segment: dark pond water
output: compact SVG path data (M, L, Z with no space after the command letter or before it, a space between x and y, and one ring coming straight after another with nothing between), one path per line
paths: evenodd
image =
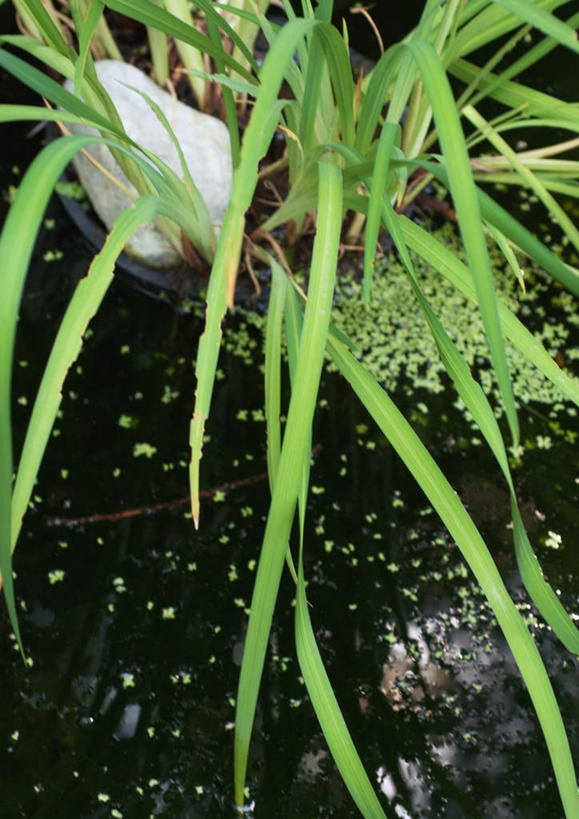
M23 637L33 665L22 665L2 612L3 663L0 668L0 796L2 817L232 817L232 726L241 652L267 503L262 387L255 363L261 359L261 335L246 315L230 319L201 472L206 496L198 534L186 515L188 424L193 404L193 361L203 318L194 304L184 313L139 294L122 279L115 283L65 386L62 408L15 557ZM391 817L489 817L553 819L562 815L547 751L527 694L496 623L455 546L400 461L335 375L325 375L314 436L316 447L309 504L306 561L312 618L327 670L366 768L380 789L385 810ZM248 777L255 819L358 816L332 762L299 675L293 639L292 585L287 576L282 583L261 692ZM535 636L550 675L573 746L577 752L576 661L565 652L528 603L514 564L508 520L508 500L493 464L458 411L452 393L400 392L399 403L465 500ZM575 420L563 413L557 430L542 405L521 414L526 455L514 474L531 537L546 573L569 610L577 611L579 485L576 476ZM91 257L54 202L35 254L21 313L14 380L16 444L20 445L48 347L75 280L84 272ZM2 188L17 180L11 165L26 163L22 143L3 167Z
M232 817L232 724L241 650L267 500L261 385L250 359L260 361L260 333L244 317L232 321L209 429L202 474L206 490L239 481L240 485L204 499L200 533L195 533L182 504L146 515L144 508L186 497L187 428L193 400L193 359L201 322L195 307L185 316L134 291L121 279L110 293L66 387L62 409L15 558L24 639L34 665L24 668L4 628L5 659L0 671L3 706L0 721L3 815L18 817L102 817L115 816ZM368 771L379 784L389 815L407 817L559 817L561 812L546 749L521 680L493 618L454 545L391 448L374 434L371 423L336 376L325 376L314 440L319 447L313 468L306 556L313 621L327 668ZM249 776L255 817L354 817L356 813L332 763L299 676L292 635L292 586L286 577L277 609L261 694ZM453 405L450 392L435 396L419 393L400 397L400 402L465 498L539 643L572 738L577 736L575 660L567 656L527 603L515 570L508 528L508 501L492 464ZM530 448L516 476L533 539L547 573L570 609L576 608L578 490L570 469L574 447L553 432L551 449ZM47 345L74 278L89 260L67 223L59 223L41 237L25 298L20 325L15 378L15 424L21 437ZM523 414L523 439L532 443L551 430L537 414ZM134 517L64 526L64 520L135 510ZM63 261L48 261L50 251L63 251Z

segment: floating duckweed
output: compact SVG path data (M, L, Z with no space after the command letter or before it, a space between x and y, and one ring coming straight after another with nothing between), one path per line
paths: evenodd
M156 447L148 443L144 442L140 442L135 444L133 448L133 456L136 457L144 456L147 458L151 458L157 451Z
M118 420L118 426L122 428L129 429L137 425L137 420L135 417L128 414L122 414Z
M58 261L63 258L63 252L57 249L55 250L47 250L43 255L43 260L49 263L54 261Z
M112 808L110 813L111 817L114 817L114 819L123 819L123 815L118 809L114 808Z
M53 585L63 581L65 576L65 570L58 569L48 572L48 576L50 584Z
M347 334L359 350L358 357L386 390L391 391L401 387L409 394L417 388L425 388L434 393L442 392L447 384L444 367L403 265L391 256L376 272L370 304L363 308L362 283L353 277L339 277L334 316L335 325ZM489 361L487 343L480 314L475 305L418 257L413 257L415 268L424 294L468 365L487 393L498 399L499 393ZM532 318L534 334L553 355L563 348L567 359L567 322L573 323L571 310L562 322L552 324L542 320L537 328L537 319L544 319L535 300L543 288L543 273L529 270L526 276L527 292L522 293L510 270L505 271L504 259L496 247L491 249L491 256L499 298L522 320L527 313ZM561 398L558 389L529 362L525 355L507 342L507 354L512 374L515 393L523 404L533 401L550 404ZM449 223L434 234L461 256L455 229ZM416 408L426 415L428 408L419 403ZM496 415L502 414L502 407L497 400ZM563 304L567 305L567 294L562 294ZM565 410L572 405L565 401L562 406Z
M213 502L218 503L224 502L226 498L226 493L221 490L217 490L213 495Z
M133 674L129 672L124 672L120 675L122 682L123 688L131 688L135 687L135 680Z
M536 443L538 448L547 450L551 448L553 444L550 436L536 435Z
M171 606L162 609L162 619L167 620L174 620L175 618L175 607Z
M97 793L97 798L99 802L106 803L110 801L110 797L107 793L101 792Z
M548 535L544 541L544 545L548 548L556 550L560 549L562 545L562 536L552 531L548 531Z
M311 488L312 494L317 495L323 494L325 492L325 488L320 486L316 486L314 484Z
M121 355L126 355L130 353L130 346L127 344L125 344L120 347L120 351Z
M168 404L175 400L180 395L179 391L171 390L170 385L165 385L163 394L161 398L161 403Z

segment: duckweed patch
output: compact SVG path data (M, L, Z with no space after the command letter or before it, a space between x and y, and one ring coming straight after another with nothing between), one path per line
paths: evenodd
M357 357L388 392L420 397L437 395L453 389L428 326L420 309L404 267L393 254L376 268L371 299L368 305L364 305L361 279L355 269L338 276L333 314L334 326L352 339ZM525 270L525 291L495 245L489 248L499 297L544 346L558 364L572 377L577 371L579 318L573 296L536 268ZM492 403L498 418L503 414L497 385L492 373L486 339L480 313L475 305L415 254L411 254L419 282L429 303ZM506 347L517 406L534 408L550 417L555 435L576 435L572 430L561 427L562 420L577 418L577 409L523 354L506 339ZM259 339L265 328L265 317L258 311L239 306L224 326L224 351L247 364L262 368L262 344ZM433 231L434 236L464 261L455 227L449 223ZM412 423L425 427L430 407L420 399L412 411ZM262 410L239 408L237 415L238 420L263 421ZM535 445L546 450L551 444L549 435L537 438ZM470 420L461 400L457 397L453 404ZM375 441L363 441L361 436L360 446L375 447ZM360 424L359 435L364 437L368 425ZM479 445L482 439L470 437L470 444ZM328 362L326 371L333 372L333 365ZM522 448L515 455L519 457L525 452ZM320 399L320 409L326 399Z
M347 334L358 349L358 357L388 392L393 393L400 389L409 396L422 388L430 394L440 393L449 386L449 379L403 266L393 255L376 270L370 304L363 304L362 285L357 276L351 275L339 278L334 316L336 326ZM571 336L578 326L578 319L572 295L551 282L536 268L525 275L526 291L522 289L497 249L491 257L499 297L535 335L555 359L570 369L579 355ZM502 414L497 385L492 374L484 329L478 308L415 254L413 260L423 292L464 359L488 396L492 396L497 417ZM575 417L576 411L572 403L561 399L560 391L507 341L507 352L516 398L520 406L543 404L551 419L563 414ZM461 256L454 226L447 224L435 232L435 237ZM423 413L429 411L422 403L416 406ZM455 404L463 410L462 401Z

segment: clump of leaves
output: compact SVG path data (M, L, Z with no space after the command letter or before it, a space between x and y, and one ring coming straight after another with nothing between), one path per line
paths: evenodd
M376 241L381 227L389 233L442 362L461 399L493 453L510 495L514 545L521 574L532 599L567 649L579 654L578 632L543 576L523 527L503 438L488 399L428 298L412 258L423 259L479 308L494 378L513 446L520 444L516 405L504 340L506 336L568 399L579 401L579 389L497 295L486 243L491 236L512 265L515 251L528 255L562 286L578 294L579 273L556 256L476 184L474 178L530 187L574 247L579 245L577 230L554 196L559 192L576 196L578 163L553 157L575 142L550 143L532 152L516 152L503 135L513 128L579 129L577 107L521 85L511 79L560 44L577 54L576 15L566 23L552 14L561 0L476 2L426 0L419 24L404 41L387 49L368 77L353 78L346 35L331 25L333 2L302 0L302 18L283 0L288 22L281 27L246 9L228 11L261 28L269 47L262 67L207 0L193 2L206 16L208 36L159 5L141 0L71 1L79 50L67 43L40 0L19 0L45 41L6 36L3 43L24 51L75 81L77 94L68 94L48 76L2 47L0 64L63 111L24 106L0 106L2 120L37 119L90 123L100 130L102 137L72 137L56 141L40 153L23 179L0 240L0 259L10 259L0 285L0 565L12 626L19 639L10 559L60 400L63 380L81 345L84 332L112 280L115 260L137 225L161 217L169 232L184 233L196 247L206 246L207 228L195 189L179 180L159 159L128 140L112 106L97 82L89 48L106 6L213 57L223 91L235 166L231 200L212 260L204 331L196 362L197 393L190 431L192 515L199 525L199 475L205 426L210 410L226 309L232 307L244 238L245 217L261 174L260 163L278 130L286 140L289 193L259 228L278 254L277 260L262 247L245 243L245 250L270 263L272 282L266 329L265 403L271 500L255 583L237 699L235 746L236 803L242 806L249 746L271 621L285 560L296 581L295 635L301 672L333 757L358 808L367 818L385 815L373 785L364 770L325 671L311 622L303 561L312 425L324 355L328 355L410 470L462 552L494 612L525 681L546 740L566 815L577 816L576 780L566 734L549 679L533 639L507 591L490 552L448 480L373 374L351 354L351 341L331 324L333 298L344 211L356 211L365 239L363 294L367 303L373 291ZM42 378L12 492L12 444L10 424L10 377L18 306L29 258L46 203L62 169L75 153L96 139L110 146L141 195L133 207L122 214L71 300ZM433 178L452 195L466 259L403 215L400 208ZM291 276L287 256L271 232L291 223L293 236L314 219L316 228L306 296ZM284 330L292 389L285 426L281 429L281 342ZM542 33L539 41L503 68L515 45L533 28ZM253 102L241 141L235 111L235 94ZM488 122L478 109L487 97L504 107L503 114ZM495 42L493 54L483 66L468 59ZM224 49L219 29L229 36L246 63ZM299 539L297 550L287 547L297 512ZM449 75L466 85L458 100L453 96ZM471 153L483 141L493 149L490 155ZM461 117L469 122L470 136L465 138Z

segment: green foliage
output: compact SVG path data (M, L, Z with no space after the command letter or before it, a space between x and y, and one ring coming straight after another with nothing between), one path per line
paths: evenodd
M306 295L275 260L257 245L247 245L257 258L267 259L272 270L272 292L266 330L265 404L268 432L268 466L272 496L257 573L237 698L235 746L235 789L237 804L243 805L248 753L263 666L284 558L296 582L296 647L302 675L332 753L353 798L364 817L384 816L376 794L363 768L324 669L308 610L303 558L312 427L322 363L327 353L401 457L456 541L494 611L527 686L548 747L566 816L578 816L575 777L566 734L546 671L528 629L511 600L488 549L455 492L371 370L353 356L346 326L332 327L335 278L344 210L356 210L366 222L363 292L366 304L384 297L388 284L373 274L378 230L388 231L402 264L398 269L457 393L493 453L510 493L515 553L528 593L569 651L579 653L578 632L542 575L522 523L504 440L484 390L472 375L463 343L472 330L455 325L438 307L418 268L426 263L475 306L500 406L510 427L510 446L519 446L517 411L505 338L567 398L577 402L578 388L498 296L487 245L497 243L512 269L518 266L516 253L526 254L570 291L579 292L578 271L554 255L476 184L500 175L510 184L530 188L573 244L578 232L553 195L563 188L555 176L564 171L564 192L576 194L579 163L550 158L570 146L547 145L532 152L516 152L505 138L509 128L553 128L579 129L577 108L513 82L512 66L493 74L510 50L502 45L483 67L469 63L465 57L510 32L511 49L535 25L546 38L525 56L526 67L558 43L577 51L573 28L552 15L559 0L440 3L428 0L417 28L402 42L388 49L366 79L354 82L346 39L331 24L332 2L304 3L302 19L284 2L289 21L281 27L263 18L264 5L243 4L232 27L208 0L193 3L205 16L208 36L195 28L184 4L122 0L71 3L78 45L75 51L40 0L17 0L33 36L2 38L0 65L65 111L19 106L0 106L1 120L36 119L91 123L103 136L59 139L41 152L27 172L10 211L0 242L0 260L10 259L0 285L0 566L11 623L20 641L10 559L60 401L63 381L82 344L82 338L112 279L115 260L137 225L161 217L165 233L178 245L182 231L213 263L207 295L206 324L197 355L195 408L190 427L192 514L199 525L199 473L206 420L209 416L226 309L233 306L237 272L244 243L245 214L253 199L262 161L278 128L287 140L288 197L261 227L265 233L292 220L298 233L315 212L316 234ZM148 26L158 74L162 76L167 36L180 41L184 63L193 65L195 51L212 57L222 82L235 169L231 199L216 249L207 244L207 216L190 176L183 182L157 158L129 141L112 103L98 83L90 48L103 29L105 7L121 12ZM120 218L70 301L43 375L12 489L11 372L18 306L34 240L47 201L60 172L75 152L96 139L109 144L140 196ZM454 252L394 209L434 177L452 196L461 235L461 248ZM288 353L292 396L283 433L280 425L282 324ZM75 81L76 94L68 94L53 80L12 53L15 47ZM270 47L261 69L244 42L244 32L262 29ZM239 139L234 94L256 97L243 136ZM506 108L506 113L488 122L476 108L487 96ZM287 548L297 508L300 538L297 555ZM457 103L447 75L458 77L468 84ZM500 156L474 156L471 150L485 140ZM291 90L291 99L279 98L283 81ZM230 38L233 55L221 38ZM465 139L463 117L471 132Z

